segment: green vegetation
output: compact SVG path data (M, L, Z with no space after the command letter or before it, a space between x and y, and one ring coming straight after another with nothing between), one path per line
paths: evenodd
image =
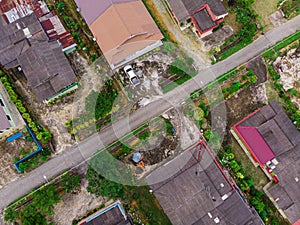
M71 175L67 173L66 175L62 177L60 183L56 184L51 184L43 187L32 194L27 196L17 204L13 206L9 206L5 211L4 220L11 223L17 222L18 224L27 225L37 224L42 225L54 225L53 222L48 223L49 217L54 214L53 210L55 205L59 202L64 192L67 192L79 187L80 183L80 177L76 175ZM60 185L65 184L62 186Z
M142 141L144 141L148 138L150 137L151 133L150 131L146 131L142 132L141 134L139 134L138 138Z
M271 61L276 59L282 53L278 52L283 48L284 48L294 42L300 39L300 31L298 30L293 34L276 43L274 46L272 46L265 51L262 55L265 59L271 60Z
M284 13L286 18L290 19L294 17L295 17L300 14L300 0L286 0L281 7L281 8ZM278 1L281 2L283 1Z
M93 167L89 166L86 177L86 179L89 181L87 190L92 193L96 194L98 196L105 196L114 199L122 199L125 207L133 216L134 223L138 225L143 224L150 224L167 225L171 224L171 223L156 199L155 199L154 195L149 192L149 186L128 186L116 183L107 179L100 175L94 170L94 165Z
M113 156L118 159L122 159L126 157L128 155L134 151L133 149L128 146L124 144L121 144L121 147L119 151L113 153Z
M258 15L258 18L261 23L261 24L266 31L271 29L273 26L272 22L270 21L269 16L274 13L277 9L277 4L278 0L256 0L252 5L252 7Z
M236 21L242 25L241 29L234 35L233 39L229 37L221 47L219 52L216 52L215 56L217 61L221 61L243 48L247 45L251 43L255 34L257 30L256 21L257 23L257 16L251 6L255 0L236 0L234 1L229 1L230 9L236 13Z
M296 106L294 104L291 99L291 96L294 94L289 91L285 91L283 88L283 85L278 82L280 78L280 75L276 72L272 66L269 66L268 69L270 75L273 81L274 87L277 92L278 92L279 96L283 101L283 107L289 116L290 116L291 120L296 122L296 126L299 130L300 128L300 112Z
M122 184L117 183L105 178L102 176L91 167L89 165L89 167L86 174L86 179L88 180L88 184L87 191L96 195L97 197L102 196L108 197L112 199L124 198L124 189L122 185Z
M223 151L220 151L219 156L221 159L220 161L222 165L230 169L231 174L234 176L240 189L244 192L244 194L250 203L257 211L264 222L268 225L279 224L288 224L283 218L279 216L277 210L269 199L260 191L255 188L253 179L249 176L246 175L246 171L247 172L241 163L235 159L235 155L232 151L232 146L225 146ZM280 223L279 222L280 219Z
M100 50L93 40L93 36L84 20L81 16L81 14L76 11L77 6L74 1L64 0L60 0L55 2L48 0L46 2L50 10L53 10L58 16L63 24L71 33L75 40L78 45L77 48L83 55L85 57L91 62L95 61L101 54Z
M47 161L50 157L51 153L48 149L45 149L40 152L27 160L26 161L19 164L19 170L23 172L27 172L32 170L36 168L42 164L43 163Z
M106 81L102 91L100 93L93 90L87 97L85 103L85 107L87 114L91 117L89 118L94 118L97 120L101 119L108 115L111 111L113 106L113 104L118 94L116 89L113 87L113 83L111 79L110 79Z

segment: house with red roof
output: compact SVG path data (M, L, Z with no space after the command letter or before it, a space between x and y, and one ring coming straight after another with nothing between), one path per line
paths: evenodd
M174 19L182 30L188 27L192 26L192 30L201 38L202 38L212 33L213 29L219 26L220 23L223 22L224 18L228 13L226 9L220 0L196 0L198 1L192 0L163 0L166 6L173 15Z
M277 102L274 101L246 117L233 126L233 133L237 140L248 153L252 157L252 161L256 162L264 171L271 178L275 181L276 185L271 186L271 188L266 189L266 193L273 202L276 207L282 212L284 218L288 219L293 225L299 225L300 221L300 137L300 133L296 128L293 123Z

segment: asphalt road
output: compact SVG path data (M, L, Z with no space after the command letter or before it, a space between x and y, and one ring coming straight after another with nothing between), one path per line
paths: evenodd
M49 179L57 176L69 169L85 161L99 149L110 144L152 118L159 115L171 107L176 106L183 102L189 95L193 91L197 90L214 79L227 71L240 65L261 54L267 48L283 38L290 35L300 28L300 16L299 16L272 30L259 38L251 44L225 60L218 63L204 70L200 71L197 76L171 91L166 94L157 100L136 111L128 118L121 119L100 132L100 133L90 137L68 151L59 154L38 168L6 186L0 190L0 209L2 209L14 200L24 195L34 188L38 187L45 182L44 175Z

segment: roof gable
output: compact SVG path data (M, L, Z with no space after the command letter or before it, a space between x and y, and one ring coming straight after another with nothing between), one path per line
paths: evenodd
M80 7L80 11L88 25L90 25L100 16L111 6L114 4L137 1L138 0L75 0L75 1L77 5L79 9Z
M149 13L141 1L130 2L122 3L113 5L108 9L94 22L89 26L92 32L105 57L110 64L115 64L121 61L128 56L131 55L140 50L163 38L163 37Z
M275 155L264 139L255 127L249 127L237 126L237 129L249 147L252 152L253 152L261 164L264 164L274 158L275 158Z

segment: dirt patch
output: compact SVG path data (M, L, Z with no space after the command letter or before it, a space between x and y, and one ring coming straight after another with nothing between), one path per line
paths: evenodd
M235 123L236 123L257 109L262 105L260 104L255 104L254 101L254 97L255 97L252 91L248 88L247 89L243 89L243 90L226 101L227 113L227 126L229 130Z
M272 23L275 27L277 27L285 23L286 21L287 23L287 19L285 18L284 17L280 11L276 11L276 12L270 15L269 18Z
M203 38L202 38L204 50L208 51L212 48L222 45L227 38L233 35L233 29L228 25L226 25L216 31L214 33Z
M105 203L106 199L102 197L97 197L91 193L87 192L86 188L89 183L84 179L82 183L80 191L77 193L68 193L64 194L62 198L59 202L54 208L54 216L50 219L57 225L61 225L72 224L73 219L79 219L83 217L90 211L101 206L101 205Z
M253 70L254 74L256 75L258 79L256 83L256 85L260 84L266 81L267 79L267 69L263 59L261 56L260 56L253 59L247 63L246 68L249 70Z

